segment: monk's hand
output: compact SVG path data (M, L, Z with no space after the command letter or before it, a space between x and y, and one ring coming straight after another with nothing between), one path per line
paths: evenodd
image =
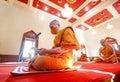
M43 55L47 54L47 50L48 49L42 48L35 51L40 55Z
M106 59L100 56L98 57L104 61L106 61Z

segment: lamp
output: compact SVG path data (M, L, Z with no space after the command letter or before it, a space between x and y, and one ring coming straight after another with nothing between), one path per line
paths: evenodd
M73 9L68 6L68 4L66 4L65 3L64 8L62 11L62 16L64 17L68 17L72 16L73 12Z

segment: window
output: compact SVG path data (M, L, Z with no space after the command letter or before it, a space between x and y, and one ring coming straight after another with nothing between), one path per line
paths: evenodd
M19 62L24 61L25 61L32 58L33 57L37 54L33 48L38 48L38 37L39 39L38 35L41 33L37 34L33 31L32 30L27 32L26 31L23 35L22 42L21 41L21 46L19 54L19 59L18 60Z
M35 52L32 48L34 47L34 40L28 40L30 39L26 40L25 39L23 51L23 56L22 54L23 58L30 58L30 59L34 56Z

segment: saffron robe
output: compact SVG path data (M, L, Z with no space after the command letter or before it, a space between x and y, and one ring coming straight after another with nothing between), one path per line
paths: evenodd
M72 28L71 27L67 27L58 32L54 40L54 44L53 48L59 47L68 48L68 46L71 50L71 51L65 53L59 54L50 54L42 55L42 56L40 55L34 58L34 61L32 63L32 67L37 70L41 70L54 69L59 69L68 68L72 67L72 66L74 62L73 53L72 53L72 49L76 49L76 50L80 49L80 47L79 43L76 38L75 35L75 34Z
M100 55L103 59L107 59L105 61L100 58L96 58L95 62L102 62L115 63L116 62L116 58L113 53L113 49L110 45L106 45L106 46L100 49ZM115 50L116 56L117 56L119 61L120 61L119 56L120 58L120 50Z

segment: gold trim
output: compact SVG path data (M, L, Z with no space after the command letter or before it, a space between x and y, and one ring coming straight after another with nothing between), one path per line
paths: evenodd
M93 22L96 23L100 22L104 19L102 18L96 18L96 20L95 18Z

